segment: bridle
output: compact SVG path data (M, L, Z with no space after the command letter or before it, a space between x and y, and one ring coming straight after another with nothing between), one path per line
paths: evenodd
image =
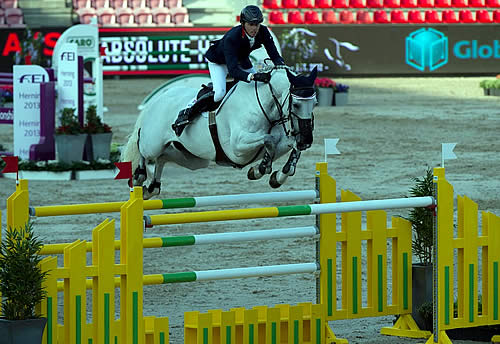
M260 108L270 125L268 132L269 134L273 127L280 124L282 125L284 133L288 136L296 136L300 133L300 129L296 130L293 119L295 117L299 122L304 121L310 121L300 118L293 110L293 99L304 100L312 100L316 95L314 88L314 86L306 87L294 87L290 82L290 88L282 103L278 99L270 82L268 84L272 98L279 114L278 120L271 120L261 103L256 82L255 83L255 91L257 100ZM297 91L312 91L312 95L308 96L301 96L297 94ZM270 72L280 69L291 69L287 66L274 66ZM288 99L288 115L284 115L283 107ZM312 113L311 124L313 130L314 128L314 114ZM290 126L291 130L287 130L286 125L287 121L290 122Z

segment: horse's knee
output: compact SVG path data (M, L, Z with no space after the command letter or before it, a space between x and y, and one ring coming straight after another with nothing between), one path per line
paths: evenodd
M214 87L214 102L218 102L222 100L224 97L226 93L226 89L222 87Z

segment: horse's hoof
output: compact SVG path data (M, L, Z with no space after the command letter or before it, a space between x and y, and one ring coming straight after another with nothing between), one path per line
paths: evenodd
M276 171L272 173L269 180L269 185L273 188L279 188L282 184L279 183L277 179L277 171Z
M257 180L258 178L256 177L254 167L252 167L248 170L247 175L248 179L251 180Z

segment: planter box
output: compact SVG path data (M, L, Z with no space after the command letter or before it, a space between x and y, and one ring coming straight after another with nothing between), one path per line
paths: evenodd
M85 180L106 179L114 179L117 173L116 169L108 169L104 170L89 170L75 171L75 179L80 180Z
M483 91L485 96L489 96L490 94L491 93L489 88L483 88Z
M319 86L317 95L318 101L318 106L332 106L333 98L334 93L332 88L320 87Z
M335 92L334 95L334 106L343 106L347 105L348 101L348 92L339 92L341 93Z
M83 161L83 153L87 134L80 134L78 135L55 135L56 159L62 162L68 163L70 164L75 161Z
M85 147L87 160L91 161L100 159L109 160L110 154L111 142L113 133L101 133L99 134L89 134L86 140Z
M19 171L19 179L36 180L40 180L67 181L72 180L72 171L63 171L59 172L47 171ZM12 173L12 179L15 179L15 173Z
M34 344L41 343L43 333L47 320L46 318L22 320L7 320L3 318L0 318L0 333L1 343L6 344L28 344L26 343Z
M432 303L433 292L433 276L432 265L412 264L412 316L415 321L421 330L427 330L432 331L432 314L430 315L431 319L424 319L418 310L424 303Z
M498 88L492 88L494 89L490 89L490 95L496 96L500 96L500 89Z

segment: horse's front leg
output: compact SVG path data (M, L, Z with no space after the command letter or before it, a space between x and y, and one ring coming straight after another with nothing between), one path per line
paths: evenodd
M139 163L133 174L133 185L136 186L142 186L144 182L145 182L147 178L147 174L145 158L141 156Z
M161 191L161 178L165 162L165 161L160 158L157 158L155 162L155 166L154 175L152 180L148 187L144 186L143 187L143 199L147 200L154 196L159 195Z
M263 157L260 163L251 167L248 171L247 176L249 180L255 180L260 179L263 175L271 173L272 169L272 163L275 156L276 150L276 140L272 135L267 135L264 139L264 146L265 152Z
M300 157L301 153L300 151L294 148L291 152L287 162L283 167L281 171L277 171L273 172L270 178L269 183L272 188L278 188L285 183L288 176L293 176L295 173L297 164Z

